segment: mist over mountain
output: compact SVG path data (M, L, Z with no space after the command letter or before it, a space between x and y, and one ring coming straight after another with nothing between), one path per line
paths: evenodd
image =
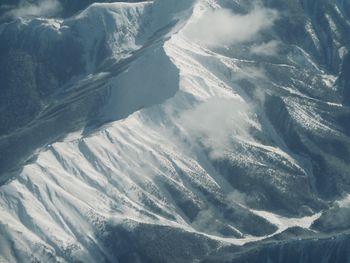
M171 0L139 1L28 0L12 1L3 0L0 7L0 262L277 262L350 262L350 53L350 0Z

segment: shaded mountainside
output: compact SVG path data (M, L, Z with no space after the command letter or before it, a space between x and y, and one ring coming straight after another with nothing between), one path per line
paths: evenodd
M91 0L2 0L0 7L0 22L7 22L12 20L16 18L18 9L27 9L26 14L31 15L36 15L36 11L42 9L50 12L43 12L44 17L54 17L67 18L72 16L86 8L90 5L94 3L126 2L132 3L139 2L144 2L140 0L129 0L121 1L101 0L97 1ZM35 10L32 12L27 10Z
M89 5L89 1L61 1L64 12L53 17L20 17L0 25L0 181L0 260L15 262L129 262L320 262L349 262L348 239L350 212L350 122L349 93L350 1L313 0L219 1L158 0L133 3L96 3Z
M125 70L137 57L148 50L161 45L165 41L164 36L171 27L171 18L164 14L164 18L153 18L141 13L157 12L147 2L128 7L127 4L111 4L112 10L107 9L102 5L95 4L80 14L66 21L54 19L47 20L39 18L27 20L21 20L7 24L3 24L1 47L1 68L0 66L2 100L0 146L2 150L0 162L1 182L8 178L7 174L18 170L35 149L59 138L68 132L83 128L99 114L99 109L104 105L103 101L108 94L107 80ZM147 102L142 102L142 94L141 101L125 110L117 112L118 118L123 117L135 110L145 106ZM154 94L155 99L166 95L156 91L160 94ZM121 24L113 22L118 18L122 19ZM122 24L127 19L131 20L126 25ZM96 121L101 122L107 121L101 118ZM109 18L110 24L106 24ZM38 134L33 138L32 134Z

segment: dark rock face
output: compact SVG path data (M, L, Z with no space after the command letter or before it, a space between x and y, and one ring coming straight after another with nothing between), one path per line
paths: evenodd
M339 236L324 238L318 238L303 240L296 240L284 242L272 242L269 244L263 244L257 247L247 248L247 251L233 252L229 253L224 249L217 254L217 255L206 258L203 262L212 262L253 263L257 262L268 263L292 263L296 262L305 263L330 262L340 263L343 262L345 263L350 262L349 247L349 234L344 234Z
M112 224L107 226L101 239L110 253L111 257L108 262L115 262L115 261L128 263L135 262L181 262L198 261L203 260L209 251L214 251L220 247L220 243L209 239L202 236L185 232L179 229L168 227L160 227L144 224L137 224L131 231L121 225L114 226Z
M32 20L28 25L24 25L20 21L7 24L1 33L0 62L1 114L0 143L2 150L0 161L0 170L2 174L18 168L17 164L37 147L48 142L50 138L57 137L66 125L55 119L55 125L50 127L48 122L41 123L39 115L53 102L53 95L62 92L68 81L74 76L78 76L84 72L84 64L82 58L82 47L78 40L73 37L69 31L59 35L53 30L47 27L39 20ZM75 122L87 115L83 110L84 106L76 120L72 119L68 122ZM37 135L32 140L28 140L31 133ZM48 37L48 42L38 36ZM26 144L24 138L29 141ZM58 125L63 128L57 129Z
M41 109L40 94L36 82L37 66L32 56L28 54L17 50L18 51L10 51L2 56L0 73L1 85L1 102L2 108L1 115L6 117L1 118L0 131L1 134L7 134L15 129L23 126L29 122Z
M341 73L339 78L338 83L342 92L344 97L343 102L346 105L350 105L350 78L348 72L350 72L350 54L347 54L343 61L341 69ZM344 123L349 123L346 121L344 121ZM348 126L347 129L348 130L349 130Z

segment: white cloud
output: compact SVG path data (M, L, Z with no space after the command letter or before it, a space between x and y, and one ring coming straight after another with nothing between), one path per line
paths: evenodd
M270 85L269 79L266 72L263 68L259 67L249 66L245 66L235 71L233 76L236 81L245 80L247 80L252 83L256 86L252 94L254 99L256 103L257 106L257 102L263 103L265 100L265 85Z
M255 45L251 47L250 52L253 54L267 56L274 56L278 54L280 42L275 40L272 40L272 41L264 43L260 45Z
M255 7L251 12L245 15L235 14L226 9L222 9L208 10L195 22L189 25L187 29L186 35L200 44L204 44L210 46L228 45L247 41L251 40L261 31L272 27L277 17L277 12L271 9L260 7Z
M267 80L266 74L264 70L261 68L254 67L252 66L247 66L241 68L234 73L234 76L236 80L241 80L243 79L261 81Z
M217 159L225 156L225 154L231 145L233 136L238 136L245 137L249 136L249 109L246 103L238 99L227 99L215 97L202 103L192 110L184 112L180 118L180 122L182 126L194 140L201 143L210 150L210 158Z
M245 205L251 200L252 200L252 197L248 196L244 193L237 190L234 190L226 196L226 202L230 204L235 203L237 203Z
M9 15L16 17L38 16L52 16L56 14L61 11L61 5L59 1L57 0L40 0L36 3L30 3L24 0L22 0L18 6L10 11L9 10Z

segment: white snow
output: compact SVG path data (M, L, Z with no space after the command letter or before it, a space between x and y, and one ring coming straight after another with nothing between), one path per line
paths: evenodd
M255 210L251 209L251 211L267 220L278 227L278 229L273 235L280 233L289 228L295 227L299 227L307 229L309 229L315 220L316 220L320 217L322 213L317 213L311 216L304 217L300 218L289 218L278 215L270 212L264 211Z

